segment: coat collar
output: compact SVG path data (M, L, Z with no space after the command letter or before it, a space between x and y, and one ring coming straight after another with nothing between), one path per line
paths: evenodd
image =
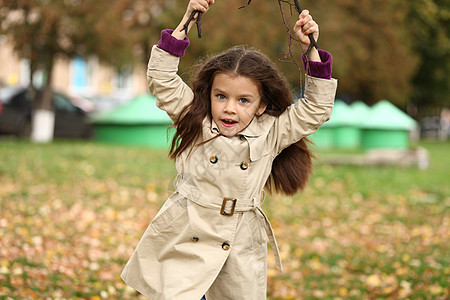
M267 114L261 115L263 116L255 117L245 129L238 133L237 137L244 137L247 141L249 146L250 156L250 161L255 161L261 158L262 156L267 155L270 151L269 147L266 147L266 138L269 132L273 125L276 118ZM208 119L209 123L210 133L217 135L219 131L217 124L213 120L209 121Z

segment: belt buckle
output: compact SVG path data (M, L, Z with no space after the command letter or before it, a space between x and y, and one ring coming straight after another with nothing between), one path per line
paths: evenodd
M224 198L222 204L220 212L221 215L230 216L232 216L234 213L235 208L237 200L237 199L228 198ZM228 201L231 201L232 203L230 210L230 212L228 212L224 209L226 209L226 205Z

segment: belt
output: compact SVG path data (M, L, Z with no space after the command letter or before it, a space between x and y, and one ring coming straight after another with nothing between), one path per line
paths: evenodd
M282 271L282 264L280 255L273 229L267 217L261 208L260 196L256 196L250 199L224 198L204 192L202 189L187 183L184 179L179 178L176 184L176 190L177 192L191 201L203 207L217 210L221 215L228 216L232 216L234 212L257 211L260 213L264 220L264 227L269 240L271 244L275 259L276 266L281 273Z

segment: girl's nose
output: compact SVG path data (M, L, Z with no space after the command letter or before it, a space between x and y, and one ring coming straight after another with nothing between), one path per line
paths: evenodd
M230 99L228 99L225 106L224 111L228 113L236 113L236 104L234 100Z

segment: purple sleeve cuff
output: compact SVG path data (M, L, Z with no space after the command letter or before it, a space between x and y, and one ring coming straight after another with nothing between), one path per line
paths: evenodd
M331 79L332 67L332 56L329 52L322 50L318 50L321 61L322 62L319 62L309 61L309 67L308 69L306 57L303 55L302 57L304 65L307 70L308 75L315 77L326 79Z
M180 57L184 56L186 48L190 45L190 41L187 37L183 40L179 40L171 35L174 31L170 29L166 29L162 31L161 32L161 38L158 43L158 47L161 49L166 51L171 54L175 56Z

